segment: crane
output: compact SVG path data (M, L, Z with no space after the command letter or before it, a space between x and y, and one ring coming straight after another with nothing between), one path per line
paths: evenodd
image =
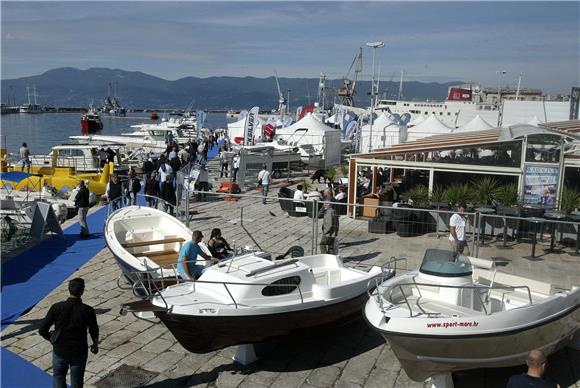
M362 70L362 47L359 47L359 50L352 62L349 68L347 73L343 76L342 81L342 86L338 89L338 93L337 93L340 98L340 104L347 106L354 106L353 100L356 90L355 91L358 75ZM351 72L353 69L354 66L354 74L352 80L350 78Z

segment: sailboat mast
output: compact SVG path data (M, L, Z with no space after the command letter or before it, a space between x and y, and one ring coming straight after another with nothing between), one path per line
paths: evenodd
M398 100L401 100L402 96L403 83L404 71L402 68L401 71L400 82L399 87Z
M518 78L518 83L516 93L515 100L518 101L520 91L521 81L523 74L521 71Z

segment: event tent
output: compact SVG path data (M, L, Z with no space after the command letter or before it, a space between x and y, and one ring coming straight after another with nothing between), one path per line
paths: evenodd
M406 141L411 141L416 140L435 135L449 133L451 132L451 128L448 127L437 119L437 117L432 113L427 119L419 124L409 128L407 132L407 137Z
M467 132L485 130L494 128L494 126L493 126L483 119L480 115L476 115L471 121L460 127L453 130L453 132Z
M299 146L301 148L314 156L322 156L324 168L339 164L341 155L341 137L340 130L334 129L324 124L313 116L312 113L309 113L297 122L287 127L281 128L276 130L275 139L283 142L289 145Z
M360 143L360 148L361 152L369 152L369 140L372 149L377 149L389 147L400 143L400 127L384 112L374 120L372 128L372 140L371 137L371 130L370 123L365 125L361 128Z

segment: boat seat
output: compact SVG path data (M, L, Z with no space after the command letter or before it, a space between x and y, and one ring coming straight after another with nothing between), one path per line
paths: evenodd
M407 298L414 312L430 314L438 313L447 316L451 316L464 317L478 315L484 315L485 313L481 311L474 310L468 307L460 306L422 297L413 296Z
M146 252L139 253L140 256L144 256L148 258L154 262L161 267L165 267L169 266L173 264L177 264L178 257L178 253L174 250L169 249L169 250Z
M182 243L186 240L180 237L175 237L173 238L162 239L156 240L149 240L133 242L125 243L121 245L125 248L143 247L146 246L163 244L176 243Z

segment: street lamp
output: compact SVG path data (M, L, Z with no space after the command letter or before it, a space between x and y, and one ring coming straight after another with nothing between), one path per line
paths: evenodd
M376 86L375 85L375 63L376 49L385 47L385 43L381 41L372 42L366 43L366 47L367 46L373 49L373 69L371 91L371 116L369 136L369 153L372 149L372 130L374 118L375 99L377 94L378 94L378 90L375 90Z
M498 86L497 90L498 96L497 100L498 108L498 128L501 127L503 119L503 108L501 104L501 83L502 75L506 74L508 72L505 70L497 70L496 73L498 76Z

